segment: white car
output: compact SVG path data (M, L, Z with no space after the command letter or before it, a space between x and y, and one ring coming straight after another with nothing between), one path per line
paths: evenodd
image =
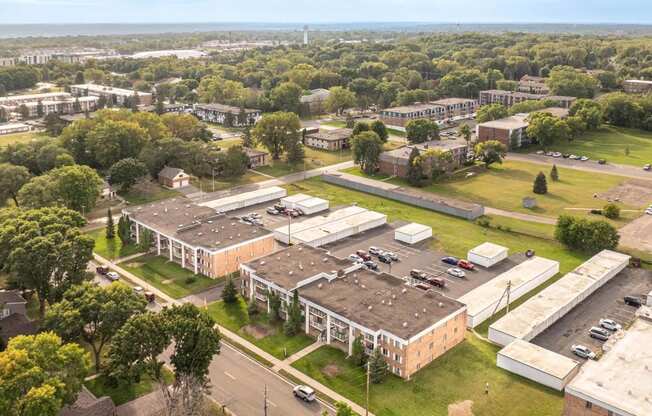
M106 278L111 281L115 281L119 280L119 274L115 272L109 272L106 274Z
M364 261L361 257L356 254L352 254L348 256L348 258L349 260L355 263L363 263Z
M611 331L617 331L623 328L622 327L622 326L614 321L610 319L600 319L599 323L601 327Z
M312 402L316 400L315 391L311 387L303 385L297 385L293 390L294 396L307 402Z
M572 154L569 157L569 159L576 160L580 158L576 155Z
M393 252L387 251L383 253L386 254L384 255L388 257L393 261L399 261L399 258L397 254Z
M134 286L133 289L136 293L143 293L144 289L140 286Z
M539 155L543 155L546 153L542 150L539 150L535 152L537 153L535 154Z
M651 164L647 164L643 166L643 169L647 171L648 171L652 170L652 166Z
M251 212L248 216L251 218L259 219L262 218L261 214L254 212L252 214Z
M554 154L554 152L548 151L550 152L546 152L546 156L553 156Z
M448 270L447 268L447 273L452 276L459 278L463 278L465 277L465 273L462 269L456 268L449 268Z
M377 256L383 254L383 251L380 249L374 246L370 246L368 251L369 253L369 254Z
M590 359L594 359L596 358L596 354L587 347L582 345L572 345L571 350L574 354L580 357Z
M589 158L585 156L581 156L579 160L582 161L588 161L589 159Z
M553 155L553 157L557 158L562 157L562 153L558 152L554 152Z
M645 211L646 214L651 215L652 215L652 208L647 208Z

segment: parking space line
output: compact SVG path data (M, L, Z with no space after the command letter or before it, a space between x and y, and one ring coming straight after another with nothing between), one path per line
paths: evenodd
M235 377L226 371L224 371L224 374L233 380L236 380L236 377Z

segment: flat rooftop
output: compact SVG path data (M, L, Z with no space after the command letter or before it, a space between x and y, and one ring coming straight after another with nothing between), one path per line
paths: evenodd
M446 98L432 101L431 103L433 104L442 105L446 105L465 104L470 102L474 102L477 100L471 99L450 97L452 98Z
M286 189L275 186L266 188L262 188L247 192L234 191L224 195L217 199L212 200L199 203L202 206L211 208L216 210L234 203L237 203L243 201L255 203L260 203L275 199L274 195L280 195L279 198L284 197L287 193Z
M595 284L616 271L620 271L628 264L630 256L608 250L603 250L553 284L534 296L502 318L492 324L490 328L516 338L528 340L534 331L539 329L561 310L573 302L584 293L593 288ZM549 322L548 326L553 323Z
M9 129L19 129L27 127L29 127L28 125L21 123L8 123L4 124L0 124L0 129L4 130Z
M432 228L429 226L417 223L409 223L409 224L399 227L394 231L410 235L414 235L422 232L431 230Z
M335 141L344 140L350 138L352 134L353 130L348 128L339 128L341 129L324 130L320 130L315 133L311 133L306 135L307 137L321 140L330 141Z
M528 126L528 122L526 120L526 114L519 114L505 118L478 124L478 126L483 127L501 129L516 129L525 128Z
M437 107L441 107L441 105L432 103L419 103L421 104L416 104L401 106L386 108L380 111L382 113L392 112L399 113L406 113L404 114L421 111L433 109Z
M652 81L650 80L639 80L632 79L624 81L628 83L644 84L648 85L652 85Z
M476 255L487 258L493 258L508 250L506 247L502 246L489 242L485 242L473 248L468 251Z
M579 362L526 341L516 340L511 343L499 351L498 354L519 362L527 366L555 377L559 379L564 379L574 371L579 364Z
M365 225L379 221L386 222L387 216L381 213L373 211L365 211L333 222L329 222L320 226L309 228L291 235L292 241L296 240L307 243L317 241L328 236L337 234L352 229L357 230Z
M577 375L566 388L567 393L586 399L610 410L616 414L642 416L652 415L652 355L649 350L652 343L652 321L645 318L638 318L634 323L625 333L622 339L617 340L610 350L605 353L598 361L590 361L584 364Z
M133 95L137 92L139 96L150 96L151 94L149 93L132 90L97 84L89 84L80 84L72 85L69 87L96 92L109 93L113 94L122 95Z
M215 103L211 104L196 104L195 108L220 112L224 113L239 114L241 109L240 107L233 106L222 104ZM244 108L245 113L256 113L262 110Z
M490 94L499 95L515 96L516 97L531 99L538 100L547 96L544 94L536 94L520 92L516 91L500 90L493 89L495 90L485 90L480 92L480 94L486 93Z
M270 232L259 226L250 225L222 214L217 214L213 209L197 205L182 198L174 198L143 205L126 208L122 210L132 219L163 234L176 239L194 247L200 247L213 252L222 250L235 245L271 234Z
M42 100L47 101L64 97L71 97L71 94L66 92L54 92L50 93L31 94L21 95L14 95L10 96L0 97L0 103L7 102L17 101L22 100Z
M287 224L275 229L275 232L287 235L289 231L293 235L299 232L341 220L348 217L368 211L366 209L358 206L349 206L321 215L315 216L299 222L294 222L290 225Z
M464 140L455 138L454 140L448 139L433 140L416 145L411 145L381 153L380 160L391 161L395 161L399 163L406 164L408 161L413 148L415 147L422 153L429 149L436 149L444 151L449 151L468 147L468 143Z

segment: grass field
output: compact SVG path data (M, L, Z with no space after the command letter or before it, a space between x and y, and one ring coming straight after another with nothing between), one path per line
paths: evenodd
M138 205L174 197L182 195L176 191L162 187L158 183L151 181L144 181L132 187L127 193L119 193L119 195L125 199L129 204Z
M433 246L456 256L465 256L469 249L487 241L506 246L513 252L523 252L529 249L535 249L538 255L560 261L562 274L570 271L586 259L586 255L569 251L555 241L545 238L491 228L485 228L469 221L409 205L325 183L318 177L286 186L290 194L302 192L329 200L332 206L357 204L363 207L388 214L388 221L402 220L418 222L432 227L434 235ZM528 231L537 230L544 236L551 235L552 231L547 227L533 226L527 222L501 218L497 221L514 230Z
M112 386L108 384L107 379L101 375L93 379L84 383L87 388L97 397L107 396L111 397L116 406L123 404L145 395L159 388L157 382L148 376L143 376L139 382L130 384L121 381L117 386ZM164 378L168 384L172 383L174 379L173 373L163 367Z
M109 240L106 237L106 228L104 227L86 233L95 240L94 252L107 259L112 260L122 257L128 256L142 251L137 245L133 244L123 246L121 241L117 234L117 229L116 231L116 235L113 239Z
M221 279L212 279L206 276L200 274L196 275L191 271L186 269L175 263L169 261L164 257L152 255L148 255L120 265L125 269L148 282L165 293L174 298L180 298L203 291L221 282Z
M210 192L224 190L233 187L245 185L258 182L269 179L269 178L250 171L247 171L243 176L231 179L220 178L216 177L214 181L212 177L205 177L203 178L191 177L191 185L204 192Z
M391 374L384 383L377 385L372 384L370 390L370 410L378 416L448 416L448 405L469 400L472 404L473 416L556 416L562 413L563 401L561 394L498 368L495 363L498 348L481 340L469 333L466 340L418 372L407 382ZM324 346L291 365L318 381L358 403L364 406L365 380L365 371L345 359L345 352L328 346ZM485 383L489 383L491 393L484 395Z
M0 135L0 148L11 144L20 143L25 143L41 137L46 137L44 133L30 132L23 132L25 133L20 133L5 135Z
M558 218L563 213L581 216L587 215L590 208L600 209L608 202L593 197L594 194L606 191L628 180L624 177L604 174L600 175L578 170L558 168L559 181L551 181L549 173L550 169L542 166L514 161L505 161L502 165L494 164L486 171L482 168L471 177L466 177L466 172L462 172L451 177L422 188L424 190L505 210ZM544 195L534 194L532 190L534 179L541 170L547 176L548 193ZM522 200L524 196L534 197L537 202L537 207L530 209L522 207ZM638 216L640 213L623 211L621 220L614 221L618 224L622 224ZM393 178L388 182L403 186L409 186L406 180L399 178ZM362 175L359 169L350 169L346 172ZM620 204L622 209L639 209L643 207L633 207ZM576 210L567 208L578 208L587 210ZM605 217L595 217L600 220Z
M631 165L641 167L645 164L652 163L652 132L647 132L640 130L606 126L596 131L587 133L572 142L560 142L550 146L548 150L587 156L594 160L603 158L611 163ZM629 156L625 152L625 148L629 148ZM528 152L534 151L532 148L528 148Z
M256 345L260 348L280 359L286 358L286 351L288 357L315 342L314 338L301 333L291 337L286 336L283 332L282 323L274 324L269 321L266 313L262 311L254 317L250 318L247 312L247 303L240 297L237 303L231 304L226 304L221 301L212 303L208 307L209 314L214 318L217 323L241 336ZM251 328L255 328L258 336L252 335ZM268 333L265 337L261 337L264 333Z

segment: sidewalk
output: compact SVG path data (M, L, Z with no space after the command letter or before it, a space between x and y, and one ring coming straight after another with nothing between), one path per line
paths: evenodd
M296 361L313 352L325 344L321 341L317 341L305 348L299 351L282 361L282 363L290 364ZM277 368L273 368L274 370L278 370Z
M347 403L355 412L361 415L365 414L364 408L327 387L292 367L288 361L299 354L312 347L309 346L305 349L282 361L231 331L219 325L216 325L222 334L229 338L266 360L272 363L272 370L277 374L282 370L287 372L297 379L328 396L335 401ZM122 268L116 264L94 253L94 258L119 273L123 275L136 284L142 287L171 304L179 305L184 302L171 297L142 279ZM317 341L314 345L321 346ZM312 351L307 351L305 356ZM370 411L369 416L374 416Z

